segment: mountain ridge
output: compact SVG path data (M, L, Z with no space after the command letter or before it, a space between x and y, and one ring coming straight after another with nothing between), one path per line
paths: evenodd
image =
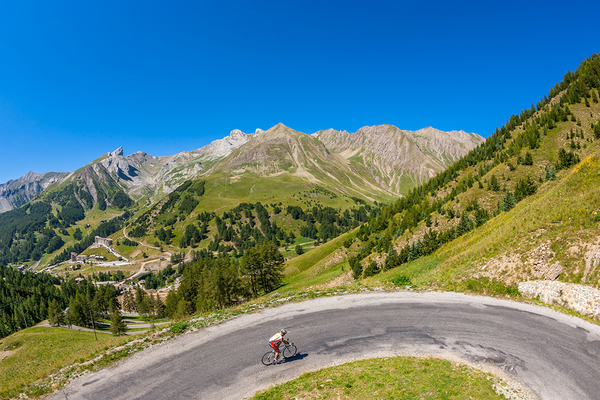
M416 184L421 183L432 177L473 148L473 142L477 145L483 143L485 139L478 135L459 131L444 132L430 127L415 131L407 131L401 130L393 125L362 126L357 132L338 131L331 129L311 134L323 141L327 147L337 152L353 163L356 167L366 169L380 185L396 193L400 194ZM406 154L408 157L399 157L398 154Z
M26 203L55 183L80 180L79 174L84 174L85 186L92 196L94 203L98 201L97 190L92 181L103 182L114 190L118 187L134 198L147 197L152 202L174 190L186 180L207 176L218 170L233 171L233 165L255 164L254 172L270 175L283 173L290 167L296 169L292 173L314 182L319 181L314 174L328 173L316 162L303 156L302 146L307 146L320 155L318 160L333 163L348 176L352 175L357 181L356 173L372 180L364 185L372 190L377 190L376 185L389 194L399 195L408 188L429 178L447 166L458 157L485 140L481 136L460 131L445 132L428 127L418 131L403 131L392 125L379 125L361 128L355 134L347 134L353 139L362 137L362 144L370 144L363 153L369 160L363 163L350 160L358 151L355 145L329 139L336 135L341 137L346 131L325 130L310 134L301 133L280 123L266 131L258 129L253 133L245 133L237 129L232 130L229 135L195 150L181 152L173 155L156 157L140 151L125 156L122 147L107 153L83 167L71 173L61 173L33 188L24 184L29 181L26 175L14 181L23 183L9 193L8 184L0 185L0 212L8 211ZM408 139L403 148L395 146L396 154L382 157L378 163L375 159L389 152L389 142L398 141L398 135L405 135ZM282 150L281 154L286 154L286 164L272 158L277 151L271 145L281 148L292 145L293 151ZM408 169L399 175L391 170L399 167ZM381 130L390 131L387 135L379 135ZM288 140L283 137L293 135L295 140ZM403 162L398 161L397 157L405 157ZM457 135L461 136L462 140L453 139ZM304 138L315 138L318 143ZM235 151L237 156L229 157Z
M54 183L63 179L69 174L65 172L48 172L41 174L31 171L21 177L7 182L0 185L0 213L2 213L19 207L25 204Z

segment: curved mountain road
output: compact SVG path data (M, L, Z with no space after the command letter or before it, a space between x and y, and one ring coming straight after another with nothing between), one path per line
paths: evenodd
M541 399L598 399L600 385L600 327L571 316L564 315L542 307L502 300L452 293L377 292L324 298L298 303L293 303L238 317L219 325L203 329L153 347L135 355L111 368L83 376L50 398L61 399L238 399L252 395L257 390L295 378L304 372L360 358L394 355L430 355L467 362L489 370L500 370L529 389ZM265 367L260 362L261 356L269 350L266 340L281 327L287 328L291 340L298 346L299 356L280 365Z

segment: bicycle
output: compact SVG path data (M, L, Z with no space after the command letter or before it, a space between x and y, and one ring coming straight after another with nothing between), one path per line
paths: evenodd
M280 346L280 353L284 359L288 359L294 357L297 353L297 347L293 343L287 342L289 343L282 343L282 346ZM275 350L271 350L263 355L262 360L263 365L271 365L275 363Z

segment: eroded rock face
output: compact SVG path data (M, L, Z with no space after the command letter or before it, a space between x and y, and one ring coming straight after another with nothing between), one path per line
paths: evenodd
M312 135L322 141L329 150L342 156L358 166L365 168L381 186L399 194L408 187L408 182L423 182L433 177L486 139L476 134L459 131L444 132L431 127L426 128L416 131L409 131L401 130L392 125L364 126L354 133L330 129L317 132Z
M222 139L218 139L203 147L193 152L196 156L207 159L216 159L224 157L230 154L234 149L240 147L252 138L264 132L258 128L254 134L248 134L241 131L242 130L235 129L230 132L230 135Z
M518 286L519 291L524 297L533 298L537 298L541 301L548 304L555 304L575 311L591 318L600 319L600 290L587 286L556 281L542 280L537 281L520 282Z
M19 178L0 185L0 213L12 210L25 204L52 184L64 178L68 173L60 173L50 172L43 174L39 174L32 171Z

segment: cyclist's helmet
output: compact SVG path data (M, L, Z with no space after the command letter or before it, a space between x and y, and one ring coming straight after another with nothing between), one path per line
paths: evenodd
M281 329L281 331L280 331L283 335L287 334L287 331L285 329Z

